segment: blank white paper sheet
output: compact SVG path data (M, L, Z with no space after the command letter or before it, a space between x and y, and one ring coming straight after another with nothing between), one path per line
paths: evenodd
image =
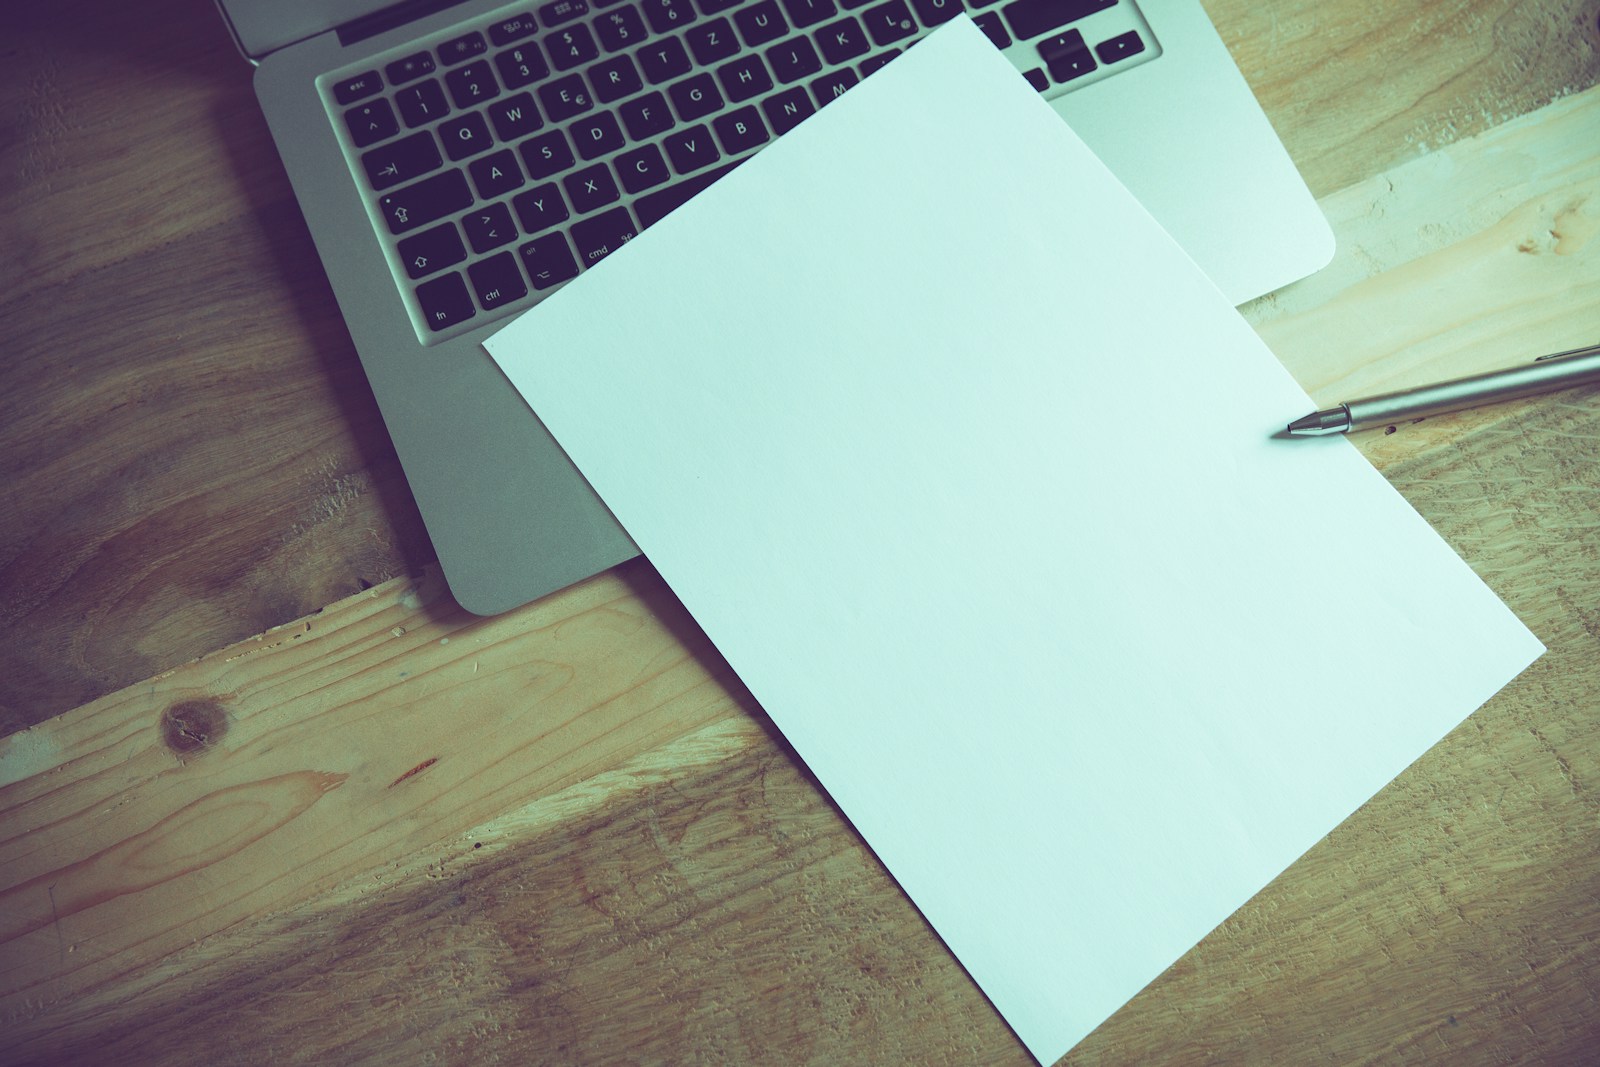
M956 19L489 340L490 352L1029 1050L1054 1062L1539 655L1540 643L1346 440L1274 440L1270 436L1312 403L1211 283L967 19Z

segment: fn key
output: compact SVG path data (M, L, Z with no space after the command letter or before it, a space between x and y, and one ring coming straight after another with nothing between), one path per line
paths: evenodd
M466 285L460 274L453 271L445 275L418 286L416 292L424 317L432 331L438 332L474 316L474 306Z

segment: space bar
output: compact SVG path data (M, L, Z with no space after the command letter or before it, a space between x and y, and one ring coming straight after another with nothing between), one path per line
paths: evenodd
M708 187L739 164L743 159L706 171L683 180L676 184L644 196L635 201L634 208L641 228L647 228Z

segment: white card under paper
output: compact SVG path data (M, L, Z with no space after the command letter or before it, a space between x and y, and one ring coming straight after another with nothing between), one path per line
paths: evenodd
M964 17L949 24L489 341L490 351L955 954L1038 1060L1053 1062L1536 657L1542 646L1347 442L1269 439L1310 401L1206 278Z

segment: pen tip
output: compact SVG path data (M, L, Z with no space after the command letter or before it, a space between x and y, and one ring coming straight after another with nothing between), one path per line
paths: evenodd
M1350 429L1351 422L1348 410L1342 406L1334 409L1318 411L1289 423L1285 432L1290 436L1318 436L1346 432Z

